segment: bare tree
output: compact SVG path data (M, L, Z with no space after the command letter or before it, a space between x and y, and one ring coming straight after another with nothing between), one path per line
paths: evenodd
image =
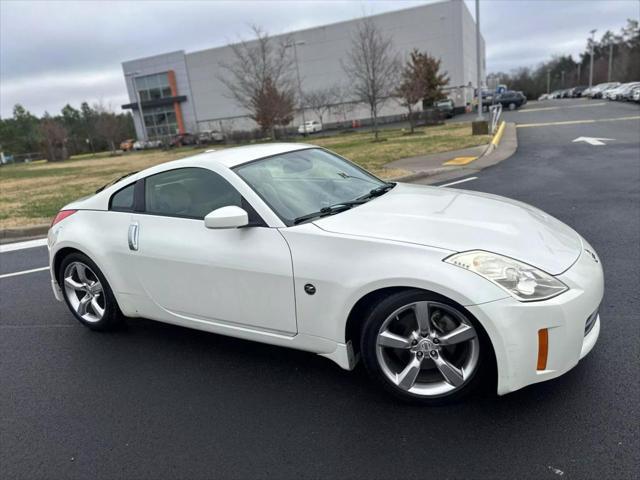
M369 106L376 140L378 140L378 114L381 106L393 93L396 83L397 72L399 68L398 54L394 52L391 38L384 36L371 18L365 18L361 22L352 38L351 48L347 55L346 60L342 62L342 68L349 77L354 95Z
M123 130L123 125L120 119L111 109L110 106L106 106L100 103L94 105L94 111L96 112L95 129L97 134L104 139L109 146L110 152L115 153L116 151L116 144L120 142L124 133Z
M339 86L332 86L329 87L317 89L304 95L304 100L305 108L310 108L317 116L322 125L324 122L324 116L330 112L332 108L338 100L337 95L337 91L339 90Z
M67 132L60 122L46 112L40 122L40 133L48 162L62 161L68 158L67 147L66 149L67 136Z
M335 103L336 102L332 108L335 114L342 118L342 121L346 123L348 115L353 111L355 107L355 103L348 88L338 85L337 84L334 88Z
M294 59L287 49L289 38L277 43L266 33L257 26L252 27L256 39L251 42L242 41L231 46L234 58L232 62L221 62L220 67L224 73L219 78L226 87L230 97L240 106L249 112L251 118L258 123L264 132L270 132L275 139L275 126L285 125L292 120L295 101L295 84L293 80Z

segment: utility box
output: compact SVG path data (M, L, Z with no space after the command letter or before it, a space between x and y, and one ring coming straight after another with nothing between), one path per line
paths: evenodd
M489 133L489 128L488 121L482 120L478 121L473 121L472 124L472 134L475 135L488 135Z

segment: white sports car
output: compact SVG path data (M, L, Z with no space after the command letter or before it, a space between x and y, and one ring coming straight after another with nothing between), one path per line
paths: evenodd
M536 208L498 196L444 188L384 182L334 153L318 147L296 144L273 144L221 150L159 165L124 177L93 195L65 206L54 219L48 239L52 285L57 300L65 301L77 320L96 331L114 327L126 317L139 317L321 354L349 371L360 359L376 383L402 398L430 404L457 399L497 373L497 393L504 394L561 375L576 365L594 346L600 331L599 307L604 291L602 266L593 248L574 230Z

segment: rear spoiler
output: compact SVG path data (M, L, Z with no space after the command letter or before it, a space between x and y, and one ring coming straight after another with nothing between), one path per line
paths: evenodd
M102 191L108 187L134 174L138 173L138 171L133 171L121 176L117 178L98 188L95 192L96 194Z

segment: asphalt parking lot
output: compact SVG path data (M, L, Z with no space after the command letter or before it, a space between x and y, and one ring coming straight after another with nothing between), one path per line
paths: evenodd
M360 368L348 373L322 357L147 321L131 321L125 330L108 334L94 333L79 325L51 295L47 271L3 277L8 274L46 266L46 249L42 247L0 253L0 473L3 478L321 478L638 478L640 474L640 374L640 106L580 99L532 103L520 111L506 112L506 120L518 122L519 151L509 159L455 186L504 195L536 205L583 233L598 252L605 268L606 292L601 310L602 332L594 351L566 376L498 398L490 389L460 404L432 409L403 405L377 391ZM601 138L602 146L574 140L580 137Z

